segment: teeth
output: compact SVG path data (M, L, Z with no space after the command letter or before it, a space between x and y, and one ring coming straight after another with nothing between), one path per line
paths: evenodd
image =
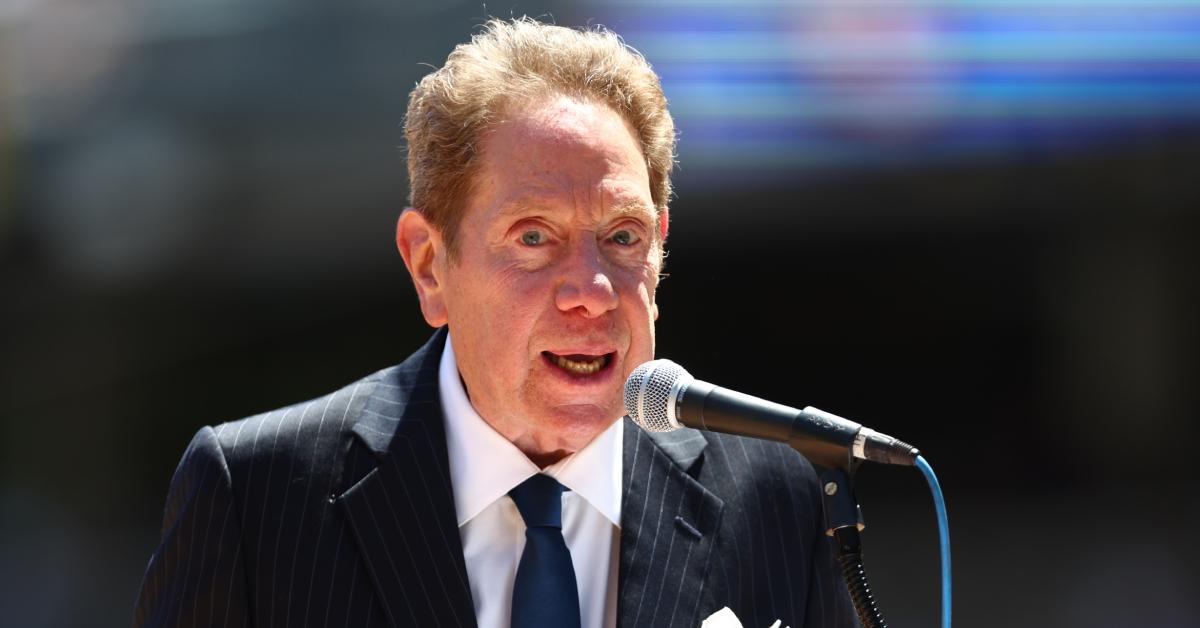
M604 367L607 361L607 356L601 356L592 360L586 361L575 361L562 356L553 355L553 359L559 367L571 372L579 374L592 374Z

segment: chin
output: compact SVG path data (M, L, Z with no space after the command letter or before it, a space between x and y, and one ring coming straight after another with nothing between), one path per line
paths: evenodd
M603 408L592 405L582 406L574 405L556 407L551 419L543 422L546 431L556 434L563 443L570 445L572 450L577 450L584 446L619 419L623 413L611 408Z

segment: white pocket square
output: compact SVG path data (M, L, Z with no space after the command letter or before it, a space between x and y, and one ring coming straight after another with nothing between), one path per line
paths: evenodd
M724 607L711 615L701 623L701 628L744 628L733 611L727 607ZM777 620L768 628L780 628L781 624L781 620Z

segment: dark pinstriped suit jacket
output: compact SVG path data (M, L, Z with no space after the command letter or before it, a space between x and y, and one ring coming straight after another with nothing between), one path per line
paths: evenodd
M475 626L475 619L456 521L438 393L437 368L446 334L444 329L401 365L378 372L326 397L198 432L173 477L167 500L160 545L148 565L135 613L137 626ZM732 608L748 628L765 627L778 618L791 627L858 625L823 533L817 478L808 462L784 445L687 430L651 436L629 423L624 435L624 493L620 542L618 621L619 626L692 627L724 605Z

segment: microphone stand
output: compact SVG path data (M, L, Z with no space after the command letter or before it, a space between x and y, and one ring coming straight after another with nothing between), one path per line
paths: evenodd
M860 532L864 527L861 511L853 492L851 477L856 462L851 459L841 466L818 466L827 536L835 538L838 549L838 558L854 607L861 622L865 628L886 628L886 624L873 598L863 564Z

